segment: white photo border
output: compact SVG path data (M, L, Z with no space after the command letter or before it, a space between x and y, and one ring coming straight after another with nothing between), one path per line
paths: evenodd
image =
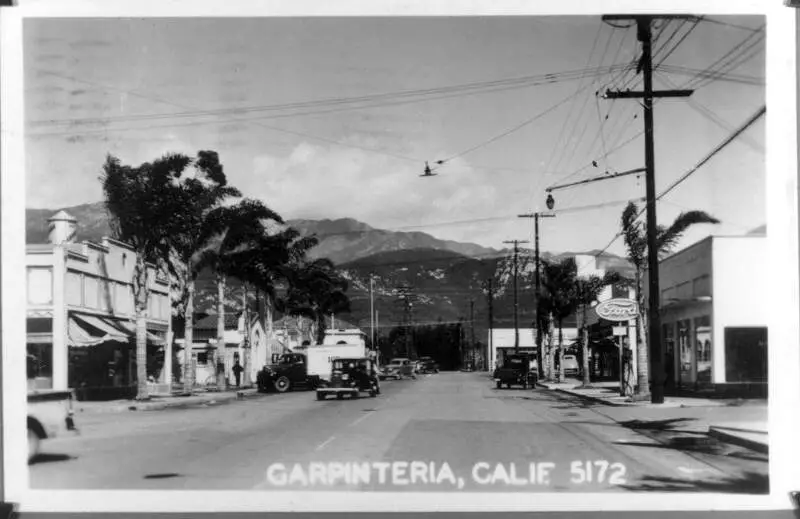
M559 1L487 0L466 2L420 0L388 1L384 0L288 1L229 0L223 3L200 0L145 1L97 0L20 0L18 6L0 10L0 63L2 134L0 209L2 216L2 363L4 501L17 503L19 512L209 512L208 491L36 491L30 489L22 426L25 415L24 349L17 346L25 343L25 164L22 24L28 18L177 17L412 16L483 16L641 14L664 12L718 15L733 14L765 15L767 20L767 237L770 266L768 280L774 302L751 302L747 304L773 304L776 309L769 324L769 340L770 494L765 496L681 493L635 493L617 494L533 493L273 492L215 492L214 505L226 512L259 511L282 512L413 512L430 511L501 512L505 511L768 510L791 508L789 491L800 490L800 445L796 438L800 425L800 319L798 254L797 105L795 38L796 12L779 0L653 0L645 3L640 0Z

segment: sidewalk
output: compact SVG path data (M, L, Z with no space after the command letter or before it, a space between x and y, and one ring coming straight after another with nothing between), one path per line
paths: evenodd
M221 404L244 398L252 397L258 394L256 387L236 390L225 390L216 392L196 391L191 396L175 395L153 395L150 400L141 402L132 400L94 401L79 401L74 403L76 414L85 413L122 413L132 411L147 411L194 406Z
M613 418L620 421L643 423L648 419L653 423L659 420L676 423L683 422L681 427L684 432L702 433L724 442L741 446L756 451L764 453L768 452L767 400L755 399L750 400L736 399L716 399L683 396L679 397L666 397L664 404L654 404L648 401L634 402L628 397L619 396L619 384L612 382L595 383L589 388L582 388L579 380L569 380L561 383L547 382L539 382L538 385L543 388L578 397L587 401L610 407L608 414Z

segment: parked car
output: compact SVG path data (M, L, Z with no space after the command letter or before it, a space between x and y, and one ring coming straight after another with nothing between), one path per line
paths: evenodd
M277 391L282 393L297 388L316 388L320 383L319 377L308 373L308 365L306 356L298 353L288 353L280 356L277 363L265 367L257 374L257 386L259 392Z
M501 389L504 384L508 389L513 385L519 385L526 389L529 387L534 387L538 379L538 374L531 356L527 354L513 354L506 357L502 366L495 370L493 376L497 389Z
M323 400L330 395L334 395L340 400L347 394L352 398L358 398L362 392L368 393L370 397L375 397L381 392L376 369L372 360L368 358L341 358L333 360L330 382L316 389L317 400Z
M27 399L27 423L28 457L29 462L39 454L40 445L43 440L61 436L68 432L77 432L73 416L73 404L74 396L72 390L36 390L28 392Z
M420 357L419 361L420 363L420 368L419 373L438 373L439 369L438 364L430 357Z
M390 379L400 380L404 378L417 378L414 370L414 366L411 360L407 358L394 358L381 370L380 377L381 379L385 379L392 378Z
M580 367L576 355L563 355L563 371L565 376L579 376L580 372Z

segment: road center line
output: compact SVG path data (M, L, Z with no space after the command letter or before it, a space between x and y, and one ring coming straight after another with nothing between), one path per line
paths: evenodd
M351 423L350 426L354 426L371 415L372 413L373 415L373 411L369 411L371 412L366 412L360 417Z
M329 443L335 439L335 436L331 436L331 437L318 446L317 446L315 450L318 451L319 451L322 449Z

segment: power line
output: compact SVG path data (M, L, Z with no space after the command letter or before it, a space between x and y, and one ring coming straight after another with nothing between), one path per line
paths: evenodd
M706 163L729 144L738 137L760 118L766 114L766 106L764 105L739 128L736 131L723 141L701 160L692 168L674 182L655 199L659 200L679 185Z
M332 98L300 102L215 109L196 109L180 112L130 115L84 118L55 119L34 121L30 122L31 126L99 123L121 121L146 121L162 119L176 119L189 117L226 115L230 114L239 115L251 113L331 106L347 104L390 100L385 104L376 104L359 107L347 107L343 110L370 108L424 101L428 99L392 102L396 98L402 98L444 94L472 95L476 93L483 93L481 89L491 92L501 87L525 87L556 83L560 81L570 81L588 75L607 72L588 69L550 73L432 88L348 97ZM68 80L105 88L103 85L56 73L44 71L49 75ZM309 111L289 114L258 117L261 118L272 118L326 113L337 110ZM122 89L115 89L142 98L152 100L166 104L174 104L135 92ZM440 96L434 99L454 96Z
M552 151L545 167L546 171L550 169L551 164L555 157L556 152L566 129L568 121L572 115L575 103L571 104L571 105L566 118L565 118L557 137ZM598 26L598 29L588 57L585 66L588 67L593 56L602 31L601 32L602 26ZM574 94L576 95L580 92L581 82L576 87Z
M763 106L739 128L717 146L702 159L693 167L672 183L669 187L656 197L656 201L659 201L676 187L683 182L716 155L732 142L751 126L766 113L766 106ZM599 253L595 254L595 257L599 256L607 250L617 239L623 235L623 231L619 231L611 240ZM634 218L635 221L645 212L646 208L641 208Z
M521 129L522 128L529 125L544 116L556 109L577 95L579 92L564 98L554 105L519 124L505 131L498 135L447 158L437 161L438 164L444 164L454 159L465 155L490 144Z

